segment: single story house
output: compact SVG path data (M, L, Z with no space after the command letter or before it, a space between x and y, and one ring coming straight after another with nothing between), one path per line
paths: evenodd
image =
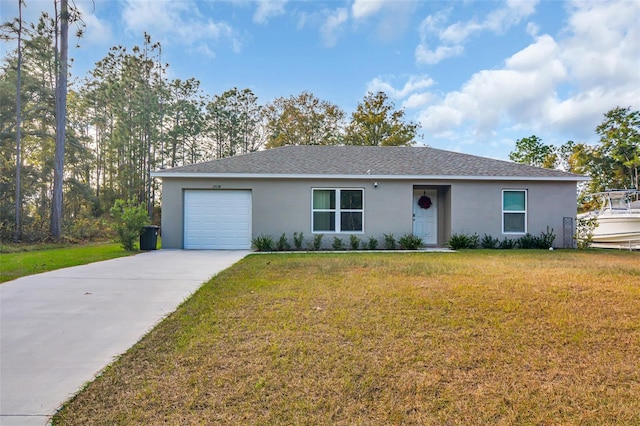
M537 236L549 227L555 229L557 247L567 246L566 234L574 235L578 182L588 179L583 176L559 171L425 147L321 146L287 146L154 172L151 176L162 179L162 247L167 248L202 249L250 249L254 238L261 235L271 236L276 241L284 232L290 240L294 232L303 233L307 243L317 234L323 234L324 247L329 247L335 235L348 244L351 234L365 241L374 236L381 242L384 234L392 234L397 238L407 234L420 235L427 246L443 246L453 234L488 234L495 238L518 238L527 233Z

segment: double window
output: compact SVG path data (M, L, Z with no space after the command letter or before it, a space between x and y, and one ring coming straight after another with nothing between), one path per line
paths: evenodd
M312 232L363 232L363 189L312 189Z
M503 215L503 233L508 234L523 234L527 232L526 226L527 220L527 190L503 190L502 196L503 200L502 217Z

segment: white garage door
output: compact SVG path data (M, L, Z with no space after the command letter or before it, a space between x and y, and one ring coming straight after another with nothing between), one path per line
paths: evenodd
M243 190L186 190L184 200L184 249L251 249L251 192Z

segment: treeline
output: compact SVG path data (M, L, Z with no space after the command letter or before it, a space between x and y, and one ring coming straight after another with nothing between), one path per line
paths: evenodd
M573 141L569 141L560 146L543 143L541 139L534 135L517 140L514 149L509 156L512 161L540 167L560 169L571 172L590 176L591 180L584 185L580 192L581 203L586 195L612 189L639 189L640 147L640 111L621 107L616 107L604 114L603 120L594 131L601 137L596 144L577 143Z
M349 120L339 107L306 92L262 105L250 89L232 88L221 94L212 95L204 94L197 79L166 79L167 64L162 61L162 46L145 33L141 45L130 48L115 45L83 78L74 78L67 96L63 197L63 232L66 236L82 238L101 232L101 219L117 199L134 200L146 206L152 220L159 221L159 184L149 176L151 171L252 152L264 148L298 144L342 144L403 145L412 144L418 128L416 124L404 121L404 111L397 109L384 93L368 93ZM56 39L57 19L43 14L37 23L21 26L20 62L17 49L3 57L0 73L0 240L34 241L48 238L52 199L56 126L55 101L57 61ZM16 38L18 20L3 25L3 38ZM21 121L18 127L16 99L19 72L20 70L20 105ZM20 196L16 195L17 169L20 174ZM16 134L19 128L21 132L18 145Z

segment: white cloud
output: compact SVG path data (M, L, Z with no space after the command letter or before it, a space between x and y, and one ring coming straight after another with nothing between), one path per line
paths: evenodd
M417 63L436 64L447 58L458 56L463 53L466 41L473 35L485 31L501 34L507 31L511 27L520 23L522 19L534 13L537 0L508 0L504 5L487 14L485 18L479 21L475 18L465 22L456 22L445 27L444 24L451 14L451 10L442 11L434 15L428 15L422 22L420 26L420 42L415 51L415 55Z
M334 11L329 13L325 21L320 30L325 46L332 47L336 45L340 33L343 25L348 19L348 13L346 8L339 8Z
M285 14L285 6L288 0L262 0L257 2L257 8L254 14L253 18L253 22L261 24L267 23L270 18L281 15Z
M198 8L198 2L190 0L178 1L126 0L123 4L122 17L128 30L139 34L144 31L157 37L165 43L196 45L206 42L226 40L230 42L234 51L239 51L241 42L230 25L224 22L217 22L209 18L203 17ZM214 52L209 50L210 54Z
M570 8L566 27L561 30L556 38L546 34L536 37L533 42L507 59L501 68L477 71L457 90L428 101L427 106L420 112L418 120L431 137L457 138L462 134L473 134L476 140L487 140L496 137L497 132L512 131L530 132L541 135L553 133L566 135L567 139L579 141L592 136L595 128L602 120L603 114L616 106L640 108L640 27L636 24L640 13L640 2L580 2L576 1ZM529 9L524 8L515 15L494 20L507 24L528 13ZM539 30L529 25L529 34L536 34Z
M384 5L384 1L380 0L354 0L351 11L354 19L360 19L374 14L381 10Z
M424 93L419 93L411 94L406 100L402 102L402 107L408 109L416 109L421 108L429 104L434 99L435 95L431 93L427 92L422 92Z
M439 46L434 50L430 50L425 44L420 44L416 49L415 55L418 63L429 64L436 64L447 58L461 55L464 50L462 46L458 45L454 46Z
M423 75L417 76L410 76L407 81L401 89L396 89L389 83L378 77L369 82L367 86L367 92L374 92L383 91L390 97L394 99L403 99L417 91L425 89L433 85L434 81L430 77Z

